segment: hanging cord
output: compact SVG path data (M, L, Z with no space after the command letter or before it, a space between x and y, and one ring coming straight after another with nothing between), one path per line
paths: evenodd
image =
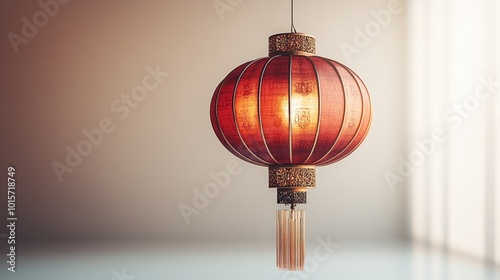
M291 33L297 33L297 32L294 25L294 0L291 0Z

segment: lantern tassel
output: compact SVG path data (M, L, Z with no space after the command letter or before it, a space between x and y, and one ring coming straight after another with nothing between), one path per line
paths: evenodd
M305 257L305 210L295 210L293 206L291 210L277 210L277 216L276 221L277 225L276 234L276 261L278 269L293 271L303 270Z

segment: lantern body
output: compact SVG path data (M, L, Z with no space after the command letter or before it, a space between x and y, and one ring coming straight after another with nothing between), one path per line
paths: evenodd
M347 67L333 60L316 56L290 55L276 55L271 57L261 58L241 65L228 74L216 89L211 102L211 120L213 128L218 138L225 147L236 156L250 163L266 166L301 165L327 165L343 159L359 146L367 134L371 121L371 107L369 94L361 79Z

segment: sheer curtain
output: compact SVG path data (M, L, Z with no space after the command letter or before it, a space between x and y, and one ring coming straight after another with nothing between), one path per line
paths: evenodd
M500 1L496 0L408 0L409 30L409 42L408 111L409 117L408 152L399 175L405 179L409 188L411 236L414 240L425 242L450 250L464 253L500 264Z

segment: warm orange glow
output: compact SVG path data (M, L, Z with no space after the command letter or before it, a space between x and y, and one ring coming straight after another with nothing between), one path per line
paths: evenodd
M239 66L226 77L216 90L212 99L211 110L212 125L219 139L227 149L240 158L254 164L263 165L324 165L333 163L345 157L357 148L367 134L371 121L371 111L369 94L360 78L349 69L337 62L320 57L291 55L292 56L277 56L259 59Z

